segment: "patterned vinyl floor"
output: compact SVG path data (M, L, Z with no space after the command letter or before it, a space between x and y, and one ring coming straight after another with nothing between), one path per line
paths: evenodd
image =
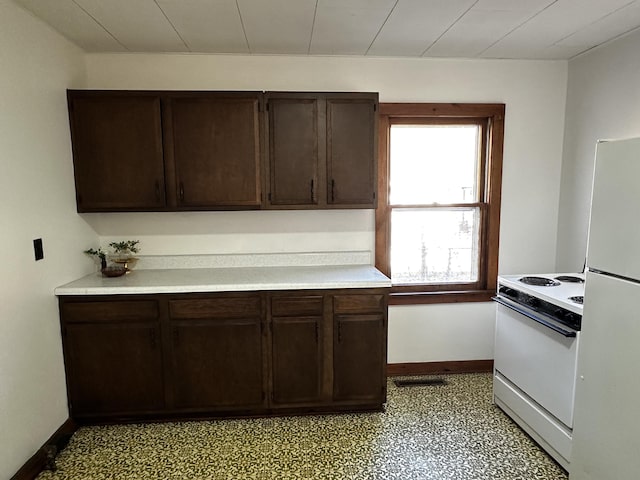
M340 480L481 480L567 480L567 474L504 414L491 403L492 387L490 374L444 375L447 385L397 387L389 380L387 412L352 415L317 416L88 427L80 428L56 460L57 472L43 471L37 480L193 480L197 479L234 480L254 479L269 480L305 479Z

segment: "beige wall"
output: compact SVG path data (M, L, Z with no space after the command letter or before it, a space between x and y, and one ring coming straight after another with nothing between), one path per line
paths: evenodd
M598 139L614 139L640 136L640 37L640 30L573 60L569 64L567 111L559 222L557 263L559 270L574 271L582 268L585 258L596 143Z
M75 212L73 178L65 94L66 87L81 85L84 81L83 53L11 2L0 0L0 250L1 266L0 287L2 294L0 305L0 479L10 478L68 417L57 305L53 292L55 286L87 273L92 266L84 262L80 252L97 241L97 235ZM36 238L43 238L45 259L35 263L32 242Z
M66 400L57 308L53 288L92 270L92 265L78 252L101 241L103 245L113 238L140 238L145 254L301 251L373 249L374 220L372 211L266 212L206 212L154 214L76 214L65 93L65 88L340 90L378 91L382 102L503 102L507 104L500 265L501 273L553 270L555 264L560 170L567 62L487 61L321 57L172 55L86 55L8 0L0 0L0 141L2 226L0 240L3 270L0 320L0 478L9 478L67 417ZM492 357L494 309L490 303L394 307L390 311L389 361L396 362L484 359ZM45 260L33 261L32 239L40 237L44 240Z
M566 62L494 61L325 57L201 55L93 54L87 56L88 87L102 89L186 89L378 91L382 102L506 102L506 119L500 265L501 273L554 271L566 82ZM373 249L374 242L374 220L372 211L265 212L157 214L83 215L106 243L116 236L141 238L145 253L197 253ZM493 358L494 307L489 303L480 304L396 307L390 309L389 336L389 361L394 363Z

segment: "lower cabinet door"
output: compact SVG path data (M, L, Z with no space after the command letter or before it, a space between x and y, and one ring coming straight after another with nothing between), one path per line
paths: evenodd
M334 315L334 401L354 401L374 404L383 403L385 399L385 353L384 314L368 314L364 315Z
M88 323L68 324L65 329L65 343L70 403L72 416L109 415L152 412L164 408L164 389L159 324L141 321L140 323Z
M171 322L171 343L173 407L180 409L188 408L210 410L246 409L261 406L264 402L262 339L260 318L241 319L185 320Z
M322 384L322 316L310 316L308 317L273 317L272 322L272 402L273 406L298 405L305 403L314 403L320 400Z

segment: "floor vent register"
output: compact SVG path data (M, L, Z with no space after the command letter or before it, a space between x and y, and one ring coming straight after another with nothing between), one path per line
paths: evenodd
M412 379L398 379L394 380L394 384L398 387L403 387L426 386L442 386L447 385L447 381L442 378L414 378Z

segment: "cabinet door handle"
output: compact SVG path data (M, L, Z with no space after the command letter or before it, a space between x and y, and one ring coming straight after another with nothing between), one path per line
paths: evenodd
M160 201L161 200L160 189L160 184L159 180L156 180L155 185L155 190L156 200Z
M316 344L318 343L319 339L319 325L317 321L315 323L315 338Z
M338 332L338 336L337 334L338 339L338 343L341 343L341 322L339 321L337 322Z
M179 187L179 197L180 201L184 201L184 186L183 182L180 182Z
M315 202L315 198L314 183L314 179L311 179L310 182L310 189L311 201L312 203Z
M331 201L334 202L335 200L335 181L333 178L331 181Z

